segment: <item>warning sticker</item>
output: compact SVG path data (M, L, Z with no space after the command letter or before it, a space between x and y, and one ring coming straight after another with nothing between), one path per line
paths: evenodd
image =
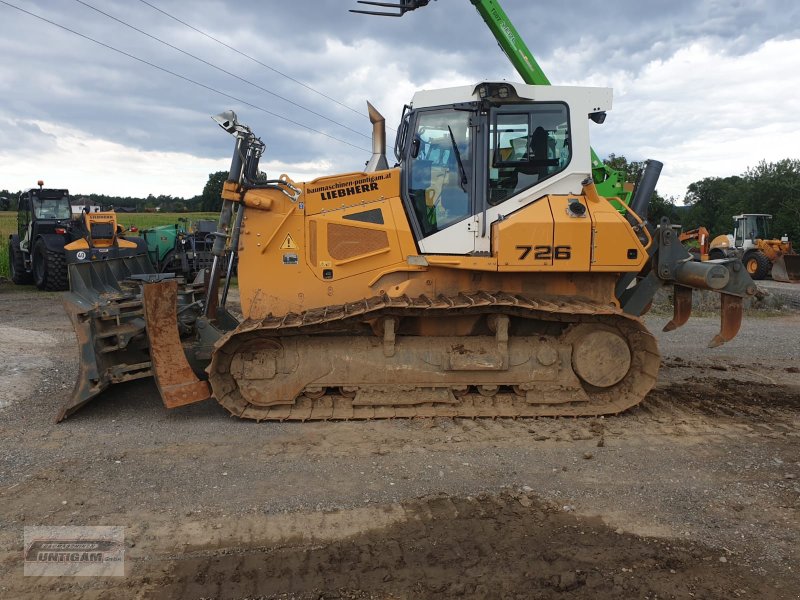
M297 249L298 247L289 233L286 237L280 248L286 250Z

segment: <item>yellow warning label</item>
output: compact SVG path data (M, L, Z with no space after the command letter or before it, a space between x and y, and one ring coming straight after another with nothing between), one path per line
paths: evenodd
M285 250L290 249L297 249L298 247L289 233L287 235L283 243L280 248Z

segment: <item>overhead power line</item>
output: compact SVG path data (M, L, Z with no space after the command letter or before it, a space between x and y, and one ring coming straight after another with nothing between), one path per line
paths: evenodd
M170 13L160 8L147 0L139 0L144 4L150 7L158 12L232 51L241 56L279 75L288 79L310 91L321 96L342 107L361 116L368 116L364 113L342 102L287 74L232 46L210 34L184 21Z
M143 35L208 66L260 90L277 98L293 105L303 110L328 121L349 131L367 139L371 139L371 137L361 132L302 105L272 91L262 86L203 59L137 27L94 6L83 0L74 0L78 3Z
M372 151L352 143L279 114L232 95L163 67L81 33L59 23L15 5L5 0L0 0L0 3L42 21L124 56L194 85L245 105L257 110L333 140L365 152Z

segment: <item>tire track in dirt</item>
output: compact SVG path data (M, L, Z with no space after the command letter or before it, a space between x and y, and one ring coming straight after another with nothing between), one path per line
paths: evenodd
M257 532L251 544L209 549L135 566L134 574L147 577L153 585L146 598L309 598L547 598L604 599L628 597L703 598L707 600L753 597L768 599L789 598L791 591L741 568L724 553L698 544L645 538L613 531L596 519L586 519L567 514L524 493L464 498L431 497L402 504L404 519L387 526L332 540L297 536L276 544L259 545ZM150 565L167 566L164 575L150 575Z

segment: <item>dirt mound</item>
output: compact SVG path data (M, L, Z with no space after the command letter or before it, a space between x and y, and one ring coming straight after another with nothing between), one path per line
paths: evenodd
M682 383L659 387L650 393L649 398L657 398L687 407L709 415L726 414L732 416L767 416L772 410L800 410L800 389L781 385L733 379L723 379L711 377L691 377ZM704 368L720 371L736 370L735 366L730 367L711 364ZM673 361L668 365L672 368L682 365L681 361Z
M727 599L737 597L788 598L768 582L734 564L732 560L698 544L643 538L608 529L599 519L581 519L558 507L543 504L530 494L507 494L460 499L436 496L403 504L407 519L390 527L327 543L287 543L272 547L228 548L205 551L201 556L183 556L171 562L170 570L149 598L295 598L302 599L339 598L559 598L584 599L627 598Z

